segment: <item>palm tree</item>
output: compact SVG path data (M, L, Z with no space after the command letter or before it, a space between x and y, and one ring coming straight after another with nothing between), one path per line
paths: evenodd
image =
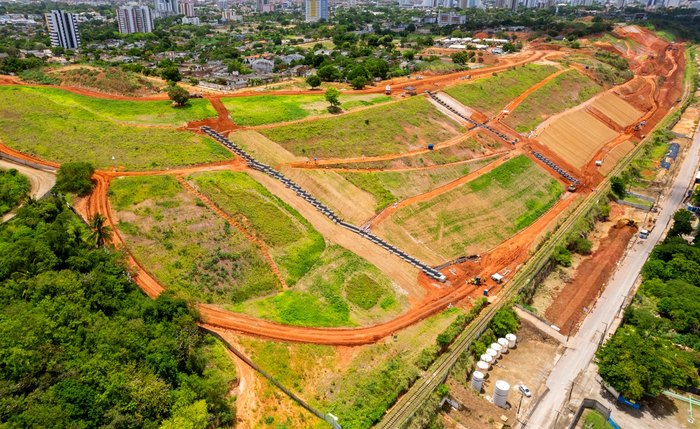
M104 246L106 242L110 240L112 235L112 229L106 222L106 217L100 213L96 213L91 219L89 225L92 230L92 232L89 237L90 241L95 243L96 247L100 248Z

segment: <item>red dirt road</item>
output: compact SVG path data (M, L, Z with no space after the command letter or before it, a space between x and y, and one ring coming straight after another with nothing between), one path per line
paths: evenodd
M574 333L577 329L578 323L582 320L586 313L584 309L589 308L594 304L598 296L603 289L623 254L629 241L636 232L636 228L624 225L614 225L607 236L601 241L600 246L594 254L583 261L577 269L573 281L565 286L557 296L545 313L546 318L560 328L562 334L567 335Z

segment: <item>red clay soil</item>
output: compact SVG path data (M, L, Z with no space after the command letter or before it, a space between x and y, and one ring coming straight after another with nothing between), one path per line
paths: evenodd
M611 227L608 236L601 241L598 249L589 257L582 261L576 271L573 281L565 286L544 313L546 318L561 329L561 334L570 335L578 329L578 324L594 304L616 267L618 262L624 253L628 243L635 233L637 228L623 224Z

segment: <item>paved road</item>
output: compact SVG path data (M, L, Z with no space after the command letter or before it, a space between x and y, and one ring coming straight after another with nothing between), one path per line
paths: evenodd
M0 159L0 169L10 169L14 168L24 175L30 180L31 188L30 195L35 198L43 197L54 185L56 181L56 175L47 171L35 169L26 165L16 164L15 163ZM4 222L14 217L14 210L4 215L0 221L0 222Z
M650 252L661 238L668 223L684 198L689 184L694 178L698 164L700 144L700 126L699 126L690 149L685 157L669 194L660 202L661 210L655 227L647 240L637 240L621 263L592 311L586 318L576 335L568 340L568 349L553 369L546 384L550 391L541 400L524 427L531 429L549 429L554 427L560 409L567 397L573 381L580 372L586 368L593 357L602 336L618 314L625 298L632 288L638 275Z

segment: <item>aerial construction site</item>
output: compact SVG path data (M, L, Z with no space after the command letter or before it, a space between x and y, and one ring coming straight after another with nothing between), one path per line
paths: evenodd
M638 146L684 95L685 44L667 41L638 26L621 26L603 36L580 40L580 48L538 39L526 43L521 52L491 57L482 67L454 73L401 77L358 90L341 87L341 113L328 113L319 90L289 89L203 94L186 113L171 114L165 94L135 98L69 86L33 86L12 77L0 77L0 144L5 157L49 170L71 161L90 161L96 168L92 193L71 203L84 220L101 213L114 230L113 244L125 252L135 282L151 298L168 291L191 302L199 311L201 327L217 335L313 408L336 416L342 428L372 427L434 360L426 357L441 333L485 296L492 307L515 294L510 282L528 261ZM323 427L327 426L233 353L237 369L236 414L239 427ZM582 281L576 287L593 290L585 299L552 298L545 315L568 333L600 285ZM69 104L73 112L58 119L47 119L40 131L27 129L16 118L40 118ZM113 136L87 146L88 134L100 132ZM61 121L90 124L74 132ZM306 112L299 119L285 114L295 108ZM624 245L606 251L619 257ZM618 233L628 241L632 230Z

